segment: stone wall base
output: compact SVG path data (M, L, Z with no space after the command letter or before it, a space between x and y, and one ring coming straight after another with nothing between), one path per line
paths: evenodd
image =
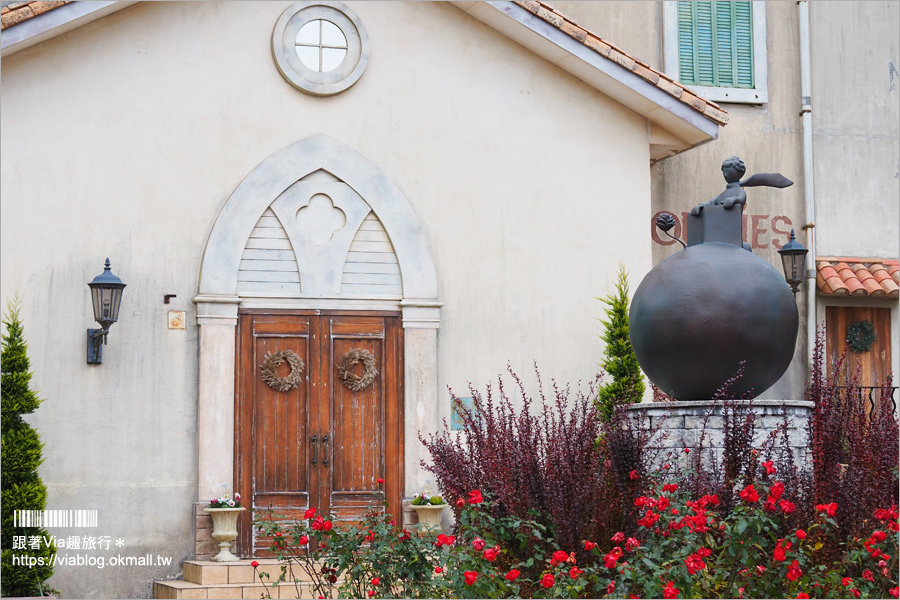
M213 556L217 554L219 550L219 545L212 537L212 517L203 510L209 506L209 502L195 502L193 505L194 523L195 539L195 560L202 561L208 560Z
M696 450L702 446L702 460L721 461L724 441L723 401L679 401L675 402L645 402L628 406L625 411L644 429L658 428L658 433L651 442L651 446L663 449L660 460L666 460L666 448L673 451L670 459L685 448ZM788 446L792 449L793 458L798 467L803 468L808 460L808 424L815 405L811 402L792 400L779 401L769 400L737 400L729 402L736 407L750 406L755 414L754 448L760 448L769 436L781 426L785 417L787 421ZM775 443L776 450L784 445L780 435Z

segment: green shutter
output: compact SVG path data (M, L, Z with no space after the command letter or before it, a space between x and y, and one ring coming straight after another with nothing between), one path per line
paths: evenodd
M679 73L680 81L689 85L743 88L753 88L752 2L748 1L678 1L678 27Z

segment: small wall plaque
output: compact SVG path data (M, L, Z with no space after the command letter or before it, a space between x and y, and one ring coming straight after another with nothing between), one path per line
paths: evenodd
M451 430L464 430L464 425L462 417L455 402L451 398ZM459 399L463 409L464 410L472 411L474 408L474 401L472 397L460 397Z
M186 311L168 311L168 329L181 329L183 330L187 327L185 326L186 320Z

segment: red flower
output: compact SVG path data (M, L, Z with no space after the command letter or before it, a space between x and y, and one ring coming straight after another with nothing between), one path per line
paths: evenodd
M669 499L661 495L656 504L656 509L659 511L663 511L668 507L670 503Z
M803 592L801 592L795 597L798 599L809 599L809 595Z
M770 490L770 498L776 501L780 499L784 492L785 488L783 482L777 481L776 480Z
M255 561L255 560L251 562L251 567L255 568L259 566L259 565L258 561Z
M677 490L678 486L676 483L670 483L672 484L667 484L662 487L663 492L668 493L669 493L673 492Z
M325 531L329 531L332 529L333 525L331 521L330 520L326 520L323 524L323 530Z
M685 454L689 454L690 452L690 448L684 448L684 452Z
M787 515L793 513L796 509L795 504L789 501L785 500L780 500L779 505L784 513Z
M314 530L322 530L324 527L324 520L322 516L318 516L310 527Z
M548 573L542 577L541 581L541 585L545 588L549 588L553 586L555 582L555 579L553 575Z
M368 534L365 536L364 540L368 542L370 542L374 541L375 537L375 535L373 531L372 530L368 530Z
M841 585L845 587L849 585L853 582L852 578L848 577L844 577L841 581Z
M632 480L636 480L639 479L639 476L636 470L632 470L629 474L629 478Z
M784 539L778 539L773 553L773 559L780 562L786 560L785 552L791 548L792 542L783 540Z
M298 543L302 546L307 544L308 542L308 537L304 535L299 538Z
M577 567L574 566L570 569L569 574L571 579L576 579L584 572L581 570Z
M304 519L310 519L314 516L316 512L316 508L311 508L307 510L306 510L304 514Z
M552 559L557 561L559 563L564 563L568 559L569 555L564 551L558 550L553 553Z
M612 554L606 554L604 558L605 562L605 567L608 569L614 569L617 563L618 557Z
M756 566L757 574L761 576L766 572L766 567L762 565L758 565Z
M668 600L669 599L675 599L679 595L680 591L674 587L674 582L669 581L666 587L663 588L663 597Z
M374 596L376 592L373 590L368 590L367 593L368 597L370 597L370 598Z
M385 482L386 481L382 478L378 478L377 481L377 482L379 485L383 485Z
M820 512L825 512L826 515L831 517L835 516L837 508L837 503L833 502L829 504L822 504L816 505L816 510Z
M795 581L803 575L802 571L799 567L799 564L797 560L793 560L786 573L786 578L790 581Z
M484 540L479 537L476 537L473 541L472 545L476 551L481 551L485 548L485 544Z
M625 545L626 551L631 551L635 549L640 546L640 542L636 538L630 537L627 540Z
M611 539L611 541L618 543L619 543L625 540L625 536L623 532L620 531L615 534L614 535Z
M659 520L659 514L655 513L651 510L648 510L644 517L637 522L639 526L650 528Z
M584 543L584 547L585 551L589 551L593 549L596 545L593 542L589 541L585 541Z
M613 594L615 591L615 581L610 581L610 582L606 589L606 593L609 595Z
M706 565L700 552L696 552L696 553L689 555L684 561L690 575L694 575L696 571L705 569Z
M435 544L438 549L445 545L450 546L455 542L455 536L449 536L442 534L437 535L437 540Z
M762 465L765 469L767 475L771 475L775 473L776 469L773 465L773 461L767 461L762 463Z
M900 597L900 586L895 586L889 590L889 593L892 598L896 598Z
M468 503L472 504L479 504L483 502L483 498L481 492L478 490L474 490L469 493Z
M872 538L877 542L883 542L886 540L887 534L883 531L879 530L875 530L872 534Z
M757 492L755 489L754 485L750 484L743 489L740 493L740 499L750 502L756 502L760 499Z
M862 576L864 580L865 578L867 581L874 582L874 577L872 571L868 569L867 569L863 572Z
M374 586L378 586L380 583L380 578L376 577L374 577L371 581L371 585Z
M499 556L500 550L499 545L496 545L492 548L485 549L483 553L483 558L489 562L493 562Z
M802 540L806 538L807 536L806 532L802 529L798 529L795 534L798 539Z
M442 567L438 566L439 567L435 567L434 572L437 574L439 574L443 572L443 571Z
M513 581L518 578L519 574L520 576L520 571L516 569L512 569L505 575L505 579L510 580L508 581Z
M478 576L478 573L474 571L464 571L464 577L465 583L470 586L474 584Z

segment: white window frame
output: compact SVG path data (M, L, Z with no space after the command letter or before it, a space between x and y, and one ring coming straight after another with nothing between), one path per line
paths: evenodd
M768 103L765 1L753 0L753 34L754 88L741 88L698 86L690 84L684 84L702 97L717 102L726 103L763 104ZM679 62L677 0L664 0L663 7L664 56L665 73L676 81L680 81Z

